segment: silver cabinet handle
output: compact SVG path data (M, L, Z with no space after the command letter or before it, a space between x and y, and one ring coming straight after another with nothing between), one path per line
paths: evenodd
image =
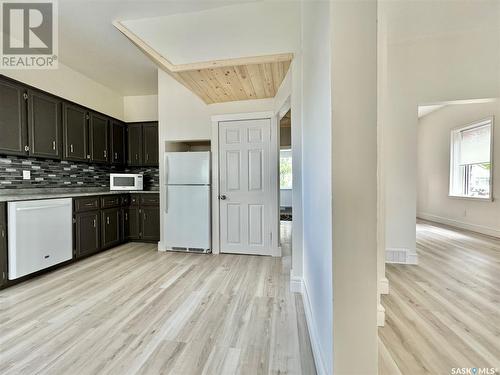
M93 227L96 228L96 219L93 219Z
M150 160L149 159L149 154L146 154L146 161Z
M125 220L128 221L128 213L125 213Z
M135 159L138 160L138 154L135 154Z
M56 142L55 139L52 143L53 150L56 150Z
M108 157L107 156L107 150L104 150L104 158Z
M227 198L227 196L225 195L220 195L219 198L221 200L226 200Z
M73 144L70 144L70 152L73 153L74 151L74 149Z
M118 159L118 155L115 151L114 156L116 161Z
M109 226L110 222L110 218L108 215L107 219L107 223Z

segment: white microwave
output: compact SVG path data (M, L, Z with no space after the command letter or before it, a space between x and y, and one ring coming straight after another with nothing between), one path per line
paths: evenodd
M126 190L130 191L134 190L143 190L143 174L110 174L110 190Z

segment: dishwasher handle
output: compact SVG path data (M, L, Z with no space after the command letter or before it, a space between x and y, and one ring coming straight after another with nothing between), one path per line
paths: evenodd
M63 207L67 207L67 204L55 204L53 205L48 205L42 206L44 205L39 206L27 207L20 207L16 208L16 211L30 211L37 210L54 208Z

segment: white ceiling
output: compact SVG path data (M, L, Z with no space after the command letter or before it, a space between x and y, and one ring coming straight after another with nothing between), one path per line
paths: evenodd
M112 25L112 20L127 20L163 16L186 12L191 12L234 4L234 1L201 0L195 1L151 0L58 0L59 20L59 58L62 63L124 96L133 95L157 94L157 71L155 65Z

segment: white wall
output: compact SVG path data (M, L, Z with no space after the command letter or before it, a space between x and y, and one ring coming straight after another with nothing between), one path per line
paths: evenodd
M319 373L333 373L333 338L332 249L332 176L331 165L332 147L331 142L332 136L331 71L330 6L328 2L304 2L302 31L303 49L303 62L302 122L303 126L302 141L302 158L303 250L304 284L306 292L304 301L314 353Z
M378 374L377 295L377 151L377 1L333 1L332 6L332 80L332 151L333 231L333 373L338 375L351 374ZM324 191L320 201L328 202L330 198ZM308 129L309 123L304 123L304 129Z
M156 121L158 121L158 95L146 95L144 96L126 96L123 98L124 102L124 120L127 122Z
M482 201L453 198L448 196L449 188L450 162L450 133L452 129L492 116L497 120L494 133L493 194L496 198L500 197L500 128L498 122L500 118L500 100L490 103L450 105L438 110L423 117L418 121L418 150L417 154L418 170L418 217L477 231L487 234L500 237L500 201Z
M382 1L380 10L388 15L381 20L389 30L387 34L388 42L385 59L387 63L387 76L379 83L384 90L381 95L384 101L381 122L384 146L380 156L384 172L385 236L386 248L403 248L415 253L416 241L415 231L417 192L417 105L453 100L500 97L500 3L492 1L470 2L457 0L452 2L430 2L408 1L403 8L400 1ZM473 24L473 28L465 30L461 27L466 24ZM476 12L471 12L468 7L473 7ZM483 22L487 15L489 22ZM425 22L425 29L419 26ZM404 41L398 38L404 34ZM440 28L447 28L439 33Z
M124 121L124 105L122 96L109 88L91 79L59 62L59 68L55 70L0 70L0 73L6 76L74 102Z

